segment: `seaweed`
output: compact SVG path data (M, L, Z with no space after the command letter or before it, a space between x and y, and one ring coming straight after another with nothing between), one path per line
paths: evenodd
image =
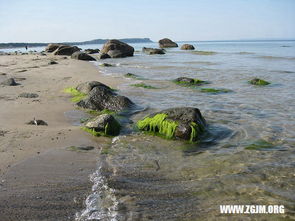
M141 78L138 76L138 75L130 73L128 73L124 75L126 78L139 79Z
M143 83L139 83L137 84L132 84L131 86L137 87L141 87L147 89L159 89L159 88L149 85L147 85Z
M224 93L233 92L231 90L227 89L221 89L207 88L201 88L201 90L200 91L204 93Z
M87 95L88 94L82 93L76 89L72 87L68 87L70 88L66 88L62 91L65 93L71 94L73 97L71 99L72 102L78 102L85 98Z
M255 142L245 147L245 149L250 150L257 150L262 149L273 148L274 146L274 145L264 140L260 139L261 140L258 140Z
M178 125L177 121L167 120L166 119L168 115L166 114L156 114L155 116L151 117L147 117L137 122L137 126L140 130L144 130L157 134L157 133L163 136L168 139L170 139L174 138L176 128Z
M184 86L197 86L205 84L209 84L209 82L208 81L204 81L199 79L191 79L194 81L190 82L186 81L183 81L179 80L181 81L174 80L173 82L179 85Z

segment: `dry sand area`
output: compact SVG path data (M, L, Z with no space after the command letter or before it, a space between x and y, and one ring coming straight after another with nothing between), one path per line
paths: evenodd
M18 84L17 86L0 86L0 221L17 220L72 220L74 213L83 207L82 203L87 193L91 189L88 175L95 170L97 157L102 144L109 141L104 138L94 138L84 132L77 126L72 125L70 120L66 118L64 113L75 109L74 105L70 100L70 95L63 93L64 88L73 86L86 81L96 80L116 88L121 79L102 76L97 68L90 62L74 60L64 56L54 56L50 54L43 56L38 53L26 55L0 55L0 81L13 77ZM69 151L65 147L74 146L84 146L86 145L95 146L94 150L85 153ZM26 123L36 118L44 120L49 126L26 125ZM23 98L18 96L23 92L39 94L37 98ZM53 60L59 64L49 64Z

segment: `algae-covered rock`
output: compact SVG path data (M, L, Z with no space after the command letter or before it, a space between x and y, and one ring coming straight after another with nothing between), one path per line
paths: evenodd
M209 82L198 79L196 79L185 77L180 77L176 79L173 81L177 84L184 86L194 86L194 85L196 86L204 84L208 84Z
M179 139L188 140L191 142L196 141L201 133L205 130L206 122L198 108L186 107L180 107L178 108L172 108L168 109L152 114L137 122L137 127L141 130L151 132L157 135L163 136L168 139L179 138Z
M111 90L111 88L104 84L100 82L96 81L87 81L89 82L85 82L80 84L75 88L82 93L88 94L94 87L103 87Z
M254 85L263 86L268 85L271 83L264 80L257 78L255 78L250 81L249 82L250 84Z
M97 132L106 135L115 136L119 134L120 132L120 127L121 127L119 123L112 115L108 114L102 114L87 122L85 125L86 128L92 130L93 132Z
M195 50L195 47L193 45L189 44L185 44L181 46L181 50Z

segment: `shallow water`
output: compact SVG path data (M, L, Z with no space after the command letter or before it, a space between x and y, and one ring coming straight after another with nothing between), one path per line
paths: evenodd
M169 141L155 137L136 133L124 135L114 139L107 152L100 161L104 162L93 175L94 188L93 193L88 199L88 205L78 220L86 220L87 218L107 220L139 220L202 220L227 219L219 214L219 204L281 204L286 206L286 215L250 216L244 215L244 219L254 217L258 220L263 217L269 220L278 220L289 217L294 219L295 207L294 191L295 187L295 151L295 100L294 95L295 65L295 41L269 41L266 42L192 42L201 53L176 49L167 49L166 55L145 55L140 52L142 46L157 47L156 43L142 44L134 44L136 52L134 57L119 59L110 59L102 61L116 65L112 67L102 67L96 62L97 68L106 75L121 76L129 72L138 75L146 80L129 79L128 83L120 86L119 93L127 96L138 105L148 109L131 117L134 122L149 113L170 107L189 106L199 108L210 126L199 144L188 144L178 141ZM175 85L171 80L183 76L209 81L210 84L194 88ZM249 150L244 148L260 139L271 143L272 148L257 150ZM231 89L230 93L215 94L201 93L199 87ZM263 87L249 85L248 81L255 77L261 78L273 83ZM134 87L130 85L142 82L154 86L160 89L147 89ZM84 47L101 47L92 45Z

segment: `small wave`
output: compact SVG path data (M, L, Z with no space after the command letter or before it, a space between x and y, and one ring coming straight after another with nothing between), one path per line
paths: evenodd
M286 57L272 56L257 56L257 58L259 58L269 60L295 60L295 57Z

